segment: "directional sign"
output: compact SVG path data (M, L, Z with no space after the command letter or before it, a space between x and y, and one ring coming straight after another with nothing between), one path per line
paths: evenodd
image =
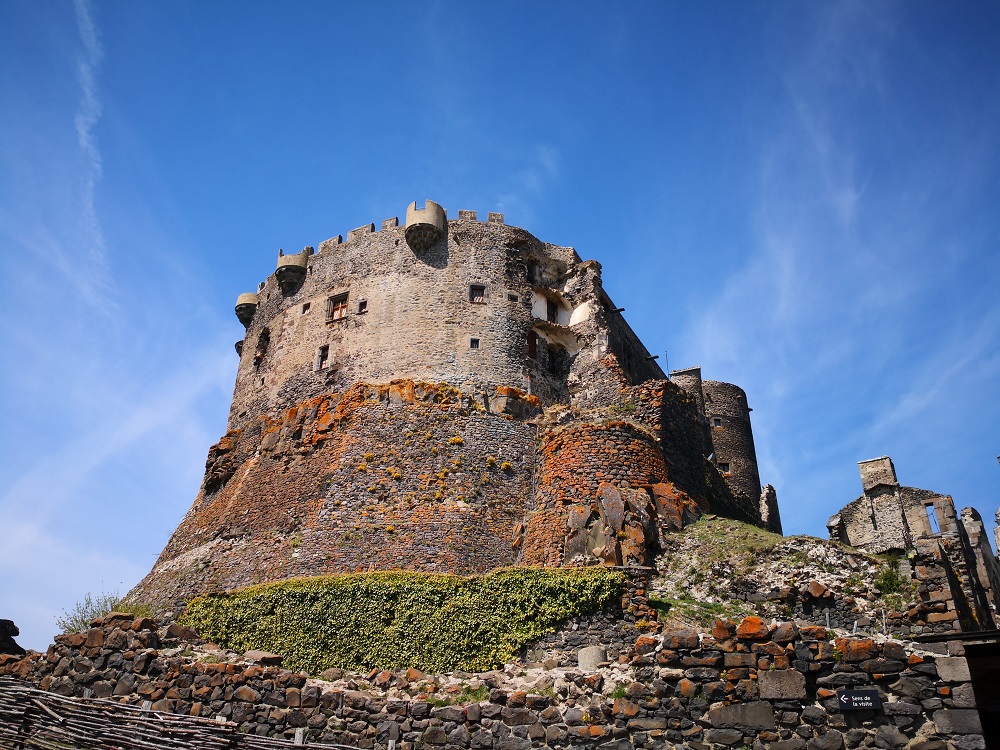
M843 711L872 710L882 710L882 704L879 691L875 689L860 689L858 690L843 690L838 692L838 702L839 708Z

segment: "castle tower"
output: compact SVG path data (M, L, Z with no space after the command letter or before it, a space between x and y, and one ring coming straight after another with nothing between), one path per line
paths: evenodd
M736 494L750 498L760 498L761 487L750 418L750 410L745 392L739 387L733 384L714 381L702 381L702 389L704 394L705 414L709 427L716 465Z

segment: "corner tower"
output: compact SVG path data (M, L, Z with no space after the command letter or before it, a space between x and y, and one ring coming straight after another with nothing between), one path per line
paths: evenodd
M716 464L734 493L749 498L759 498L761 491L760 480L750 418L750 410L744 390L733 384L715 381L702 381L705 407L705 415L709 428Z

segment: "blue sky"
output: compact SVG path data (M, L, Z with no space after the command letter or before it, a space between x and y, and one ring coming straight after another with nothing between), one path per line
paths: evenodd
M1000 6L990 2L758 3L290 3L8 0L0 5L0 255L5 286L0 309L7 337L0 377L0 614L22 627L22 644L43 650L55 632L54 618L88 592L127 591L149 568L197 492L208 447L224 433L242 329L232 312L234 300L272 272L278 247L293 251L367 223L403 214L409 201L430 198L449 208L505 212L507 221L603 263L605 287L651 350L669 353L670 368L702 365L705 377L740 383L750 395L762 480L776 485L786 533L825 535L825 519L860 492L856 461L891 454L903 483L951 494L991 520L1000 498L1000 294Z

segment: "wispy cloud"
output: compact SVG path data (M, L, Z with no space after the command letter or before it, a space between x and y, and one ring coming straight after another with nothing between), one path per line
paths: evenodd
M515 214L520 225L530 225L539 205L540 200L558 178L560 173L558 149L548 144L541 143L534 146L520 165L514 167L508 185L494 197L495 210Z
M104 361L99 370L91 375L90 382L79 384L91 397L100 401L104 420L87 424L81 433L42 456L15 478L0 497L0 508L30 508L31 517L43 520L49 512L67 512L66 503L76 497L82 484L111 459L133 449L152 434L162 430L177 435L197 421L193 413L197 400L210 390L227 390L231 374L231 358L228 347L217 341L210 351L192 352L163 380L147 382L141 389L129 382L127 390L120 381L124 373L117 376L110 372L117 363ZM119 387L112 391L108 385L117 382Z
M82 47L76 66L80 97L74 120L77 142L83 158L80 192L80 205L83 232L77 237L76 247L82 247L87 253L87 263L84 270L70 256L75 250L64 250L54 256L57 266L72 279L85 300L96 309L104 311L109 322L113 320L113 307L108 293L111 283L107 268L107 247L96 205L97 190L103 174L103 165L95 131L102 115L98 75L103 56L103 50L92 4L86 0L74 0L74 9Z
M973 389L996 377L1000 318L994 313L970 323L968 311L954 317L936 316L933 339L920 327L932 295L949 283L940 266L931 262L940 228L923 206L932 205L943 184L956 193L962 191L961 163L972 155L896 160L887 171L881 150L891 143L896 153L906 154L906 133L887 115L895 106L886 92L892 89L881 61L894 29L890 18L868 18L864 7L850 5L818 12L824 18L775 61L787 96L771 130L761 135L760 186L756 233L743 263L722 281L720 294L693 320L684 343L706 367L706 376L735 380L746 387L753 403L762 479L779 485L791 529L806 527L821 534L821 522L854 492L851 464L874 446L884 452L889 438L915 434L930 409L941 411L941 427L951 430L953 391L959 382ZM840 463L847 490L840 492L829 483L830 468ZM914 191L920 191L920 201L902 199ZM914 337L927 343L914 347Z
M868 428L872 435L884 439L894 432L906 429L907 425L933 409L949 409L957 395L952 393L956 383L978 383L987 388L1000 377L1000 310L995 310L970 325L957 324L947 338L947 346L928 349L910 379L902 383L902 392L877 413L874 420Z

